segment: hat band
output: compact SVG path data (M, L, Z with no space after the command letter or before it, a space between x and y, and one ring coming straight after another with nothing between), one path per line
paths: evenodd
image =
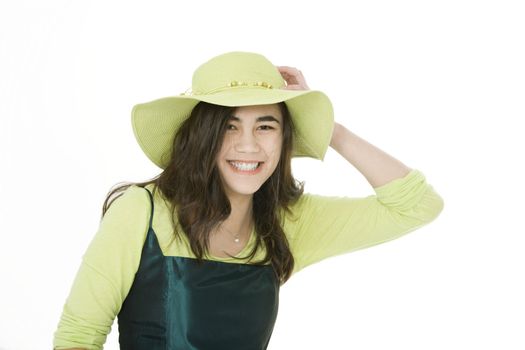
M194 95L205 95L237 87L244 87L248 86L253 87L260 87L268 89L273 89L272 85L266 82L262 81L251 83L241 81L233 80L226 86L219 87L205 92L197 90L193 91L191 87L184 92L179 95L185 95L189 96Z

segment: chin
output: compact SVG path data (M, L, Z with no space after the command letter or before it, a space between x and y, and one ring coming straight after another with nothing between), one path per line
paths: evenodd
M227 193L240 196L250 196L252 195L259 190L261 186L255 188L254 187L246 188L242 188L228 187L227 191L225 192Z

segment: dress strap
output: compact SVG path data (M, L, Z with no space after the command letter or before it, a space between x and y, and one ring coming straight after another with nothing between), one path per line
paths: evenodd
M148 193L150 198L151 206L151 210L149 226L150 228L152 227L152 223L154 210L154 203L152 194L148 189L144 187L144 188Z

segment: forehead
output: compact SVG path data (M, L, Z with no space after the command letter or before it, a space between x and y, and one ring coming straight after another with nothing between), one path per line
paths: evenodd
M257 117L266 116L270 115L276 118L277 120L282 121L282 117L280 109L278 104L271 104L267 105L261 105L241 106L236 108L232 114L240 119L247 119L251 118L256 119Z

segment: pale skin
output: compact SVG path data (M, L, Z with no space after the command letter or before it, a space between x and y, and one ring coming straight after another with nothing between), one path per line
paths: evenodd
M264 105L260 106L248 106L237 110L238 121L226 138L230 148L223 153L223 160L233 157L237 159L263 161L270 166L264 171L274 171L276 164L271 163L275 156L275 149L269 145L279 139L276 133L281 131L279 122L282 122L282 117L276 105ZM358 136L336 121L331 138L330 146L359 171L374 188L381 186L399 178L406 176L412 169L387 153ZM229 232L222 230L217 230L210 235L210 253L215 256L226 257L225 251L232 255L236 255L247 243L253 224L251 205L254 193L265 177L270 175L266 172L256 179L250 180L241 187L235 186L227 189L227 195L230 201L232 210L230 215L222 225L232 232L240 233L241 237L240 243L234 243ZM293 67L285 66L278 66L279 71L287 83L285 89L298 90L310 90L301 71ZM271 114L279 121L257 121L257 116ZM268 125L275 128L273 131L261 130L269 128L263 125ZM72 348L68 350L85 350L81 348Z

